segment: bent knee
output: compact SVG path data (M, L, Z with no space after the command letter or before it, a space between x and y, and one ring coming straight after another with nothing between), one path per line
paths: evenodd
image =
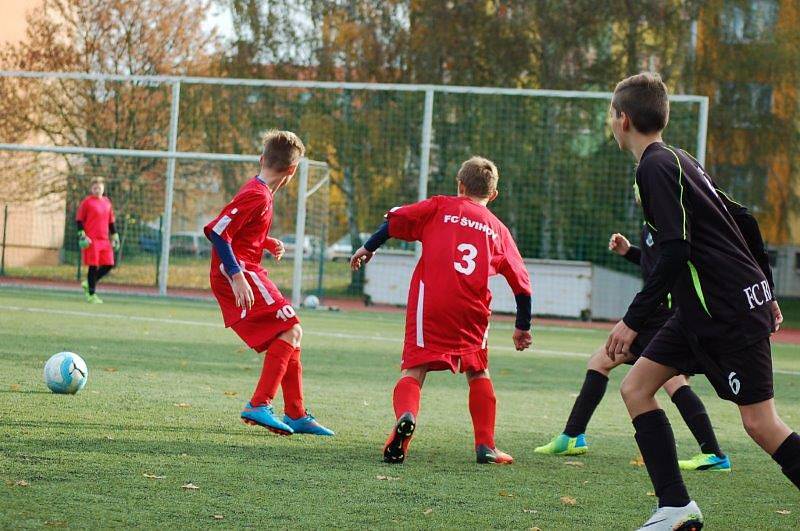
M299 346L301 342L303 333L302 328L300 324L294 324L290 329L282 333L280 337L285 341L295 346Z
M590 357L587 365L587 369L595 371L607 376L612 370L623 362L619 357L616 361L610 359L607 355L604 348L601 348Z
M479 371L466 371L466 378L469 383L470 382L477 379L484 378L489 379L490 377L488 370L483 370Z
M620 386L620 393L624 402L627 404L633 403L642 399L648 398L648 392L636 381L628 376L626 376L623 380Z

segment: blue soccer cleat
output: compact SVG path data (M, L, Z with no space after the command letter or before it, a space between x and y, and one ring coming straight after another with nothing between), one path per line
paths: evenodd
M249 425L256 425L261 426L278 435L287 436L293 434L294 430L288 425L280 420L275 416L273 408L271 404L254 407L248 402L241 414L242 421Z
M726 472L730 472L732 467L731 462L728 456L720 457L712 453L710 454L699 454L688 460L679 460L679 466L681 470L706 470Z
M334 432L331 430L318 423L314 416L307 411L305 415L297 419L293 419L287 415L284 416L283 421L288 426L297 434L308 434L326 436L334 436Z

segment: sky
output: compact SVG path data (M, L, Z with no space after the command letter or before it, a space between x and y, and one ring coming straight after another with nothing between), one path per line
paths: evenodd
M7 42L15 43L25 37L25 15L28 10L36 8L40 4L40 0L0 0L0 12L2 16L0 20L0 44ZM232 37L232 22L228 12L218 7L214 7L210 11L208 17L204 22L205 27L217 27L220 34L224 37Z
M0 11L3 15L0 18L0 44L7 42L17 42L23 38L25 34L25 15L26 11L37 6L40 0L0 0Z

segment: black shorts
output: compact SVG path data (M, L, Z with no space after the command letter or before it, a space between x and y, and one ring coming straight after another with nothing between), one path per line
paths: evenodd
M637 334L636 338L629 348L630 352L634 357L625 362L626 364L633 365L637 359L641 356L645 349L661 329L672 316L673 312L664 309L663 311L659 311L647 320Z
M774 397L771 347L768 337L748 346L738 349L723 348L711 339L705 338L700 339L688 330L677 318L673 317L666 323L645 348L642 356L663 365L675 368L681 373L689 375L696 374L705 374L720 398L742 405L754 404Z

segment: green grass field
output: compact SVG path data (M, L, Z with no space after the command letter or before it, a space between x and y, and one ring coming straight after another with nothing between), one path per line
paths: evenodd
M392 314L303 312L306 400L315 415L338 432L336 438L278 437L239 422L238 414L258 375L261 360L223 326L213 303L111 296L102 307L86 305L78 293L0 289L0 357L7 374L0 391L0 527L280 527L632 529L646 520L655 503L645 469L630 464L637 455L631 427L616 389L626 369L613 373L608 394L589 427L590 454L575 459L534 455L533 448L561 430L585 371L585 356L604 340L604 332L543 327L535 331L535 351L517 354L510 346L511 323L499 322L492 326L492 370L499 401L497 440L518 461L509 468L475 465L464 379L448 373L432 374L426 382L418 431L405 466L383 465L379 451L393 420L390 395L398 371L403 315ZM746 438L733 405L717 400L709 385L699 377L695 387L706 402L723 448L733 457L733 474L687 473L687 486L704 511L708 529L800 529L800 497L769 457ZM42 382L42 367L49 354L68 349L83 355L90 369L89 385L76 396L51 395ZM777 345L775 351L777 405L787 423L800 429L800 346ZM674 427L681 457L697 453L694 441L670 402L662 401ZM562 497L574 498L575 505L563 503ZM182 488L192 482L198 490Z

